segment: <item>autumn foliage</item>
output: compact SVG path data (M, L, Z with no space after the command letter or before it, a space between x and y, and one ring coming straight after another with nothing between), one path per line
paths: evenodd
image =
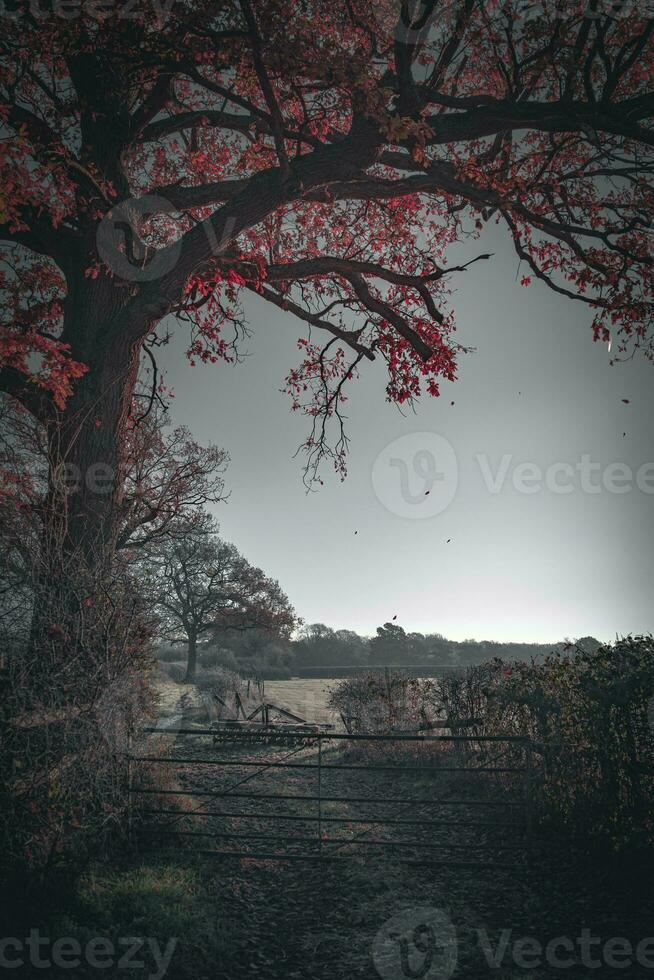
M651 354L651 272L652 22L636 4L484 2L295 2L232 0L219 3L176 4L161 19L145 5L130 17L31 18L25 11L19 33L4 42L3 120L8 136L0 147L4 200L0 218L6 258L1 280L8 314L0 338L3 387L44 415L61 410L75 386L101 403L106 386L128 377L132 345L145 345L167 312L187 323L191 360L233 360L244 328L240 300L250 291L301 321L300 361L285 380L294 408L308 412L313 426L305 448L314 462L328 452L342 471L346 442L338 424L333 444L327 436L330 421L338 421L348 382L366 359L382 359L388 367L387 397L399 404L439 389L439 378L455 378L458 344L450 292L453 281L475 257L473 242L489 221L503 224L523 265L523 284L538 279L591 309L595 338L612 341L617 356L639 348ZM108 431L119 438L121 405L104 406ZM97 359L108 337L115 350L111 371ZM467 264L452 260L456 243L466 243Z

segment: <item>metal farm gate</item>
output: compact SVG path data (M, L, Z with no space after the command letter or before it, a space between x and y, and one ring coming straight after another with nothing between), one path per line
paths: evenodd
M357 855L390 855L406 864L477 868L523 868L529 862L531 836L531 744L528 738L421 734L352 734L320 731L240 730L237 725L230 728L148 730L147 751L129 759L130 787L135 831L142 846L181 842L203 853L224 858L271 860L338 861Z

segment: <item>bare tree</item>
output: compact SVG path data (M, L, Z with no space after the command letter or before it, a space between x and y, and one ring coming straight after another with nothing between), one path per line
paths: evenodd
M188 428L181 426L173 428L165 412L156 407L147 417L130 425L126 439L127 467L125 475L123 497L118 518L119 526L117 545L119 549L139 549L175 534L182 521L189 522L192 515L207 504L226 500L223 476L229 460L227 452L212 445L203 448L192 436Z
M161 616L161 631L168 639L184 641L188 648L186 682L192 682L195 678L198 641L204 637L213 636L228 630L268 630L271 634L288 638L296 622L294 610L278 583L264 574L262 570L249 564L233 545L219 539L217 525L206 514L202 521L196 520L180 527L162 543L146 561L150 567L149 575L154 589L155 605Z

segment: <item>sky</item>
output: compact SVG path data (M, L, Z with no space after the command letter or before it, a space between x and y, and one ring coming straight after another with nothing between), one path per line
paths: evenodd
M288 369L300 360L295 341L306 334L305 324L254 297L245 306L252 335L245 345L249 355L242 364L190 366L184 356L185 330L180 324L160 360L175 394L171 409L173 422L188 425L198 441L225 447L232 458L226 476L230 499L213 507L224 538L234 543L248 560L279 580L302 619L369 634L392 617L408 631L439 632L447 637L544 642L593 635L602 640L650 631L654 561L654 367L641 358L611 366L606 344L594 343L586 305L555 295L543 284L519 285L524 273L503 230L486 230L472 252L494 252L492 260L476 264L454 281L458 341L476 351L460 356L458 381L442 383L440 398L424 397L414 411L402 412L386 401L384 364L364 364L360 379L350 387L347 411L351 443L347 477L344 482L326 465L320 490L308 494L302 480L302 457L293 457L308 432L307 419L291 411L288 397L279 392Z

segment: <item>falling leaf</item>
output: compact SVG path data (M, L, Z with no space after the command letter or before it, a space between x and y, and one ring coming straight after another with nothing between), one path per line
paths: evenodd
M451 542L451 538L449 538L446 543L450 543Z
M622 401L623 403L628 404L630 403L630 400L625 398L623 398Z
M430 491L428 490L426 491L425 492L425 496L430 494Z
M397 614L395 614L392 618L393 621L397 619Z

